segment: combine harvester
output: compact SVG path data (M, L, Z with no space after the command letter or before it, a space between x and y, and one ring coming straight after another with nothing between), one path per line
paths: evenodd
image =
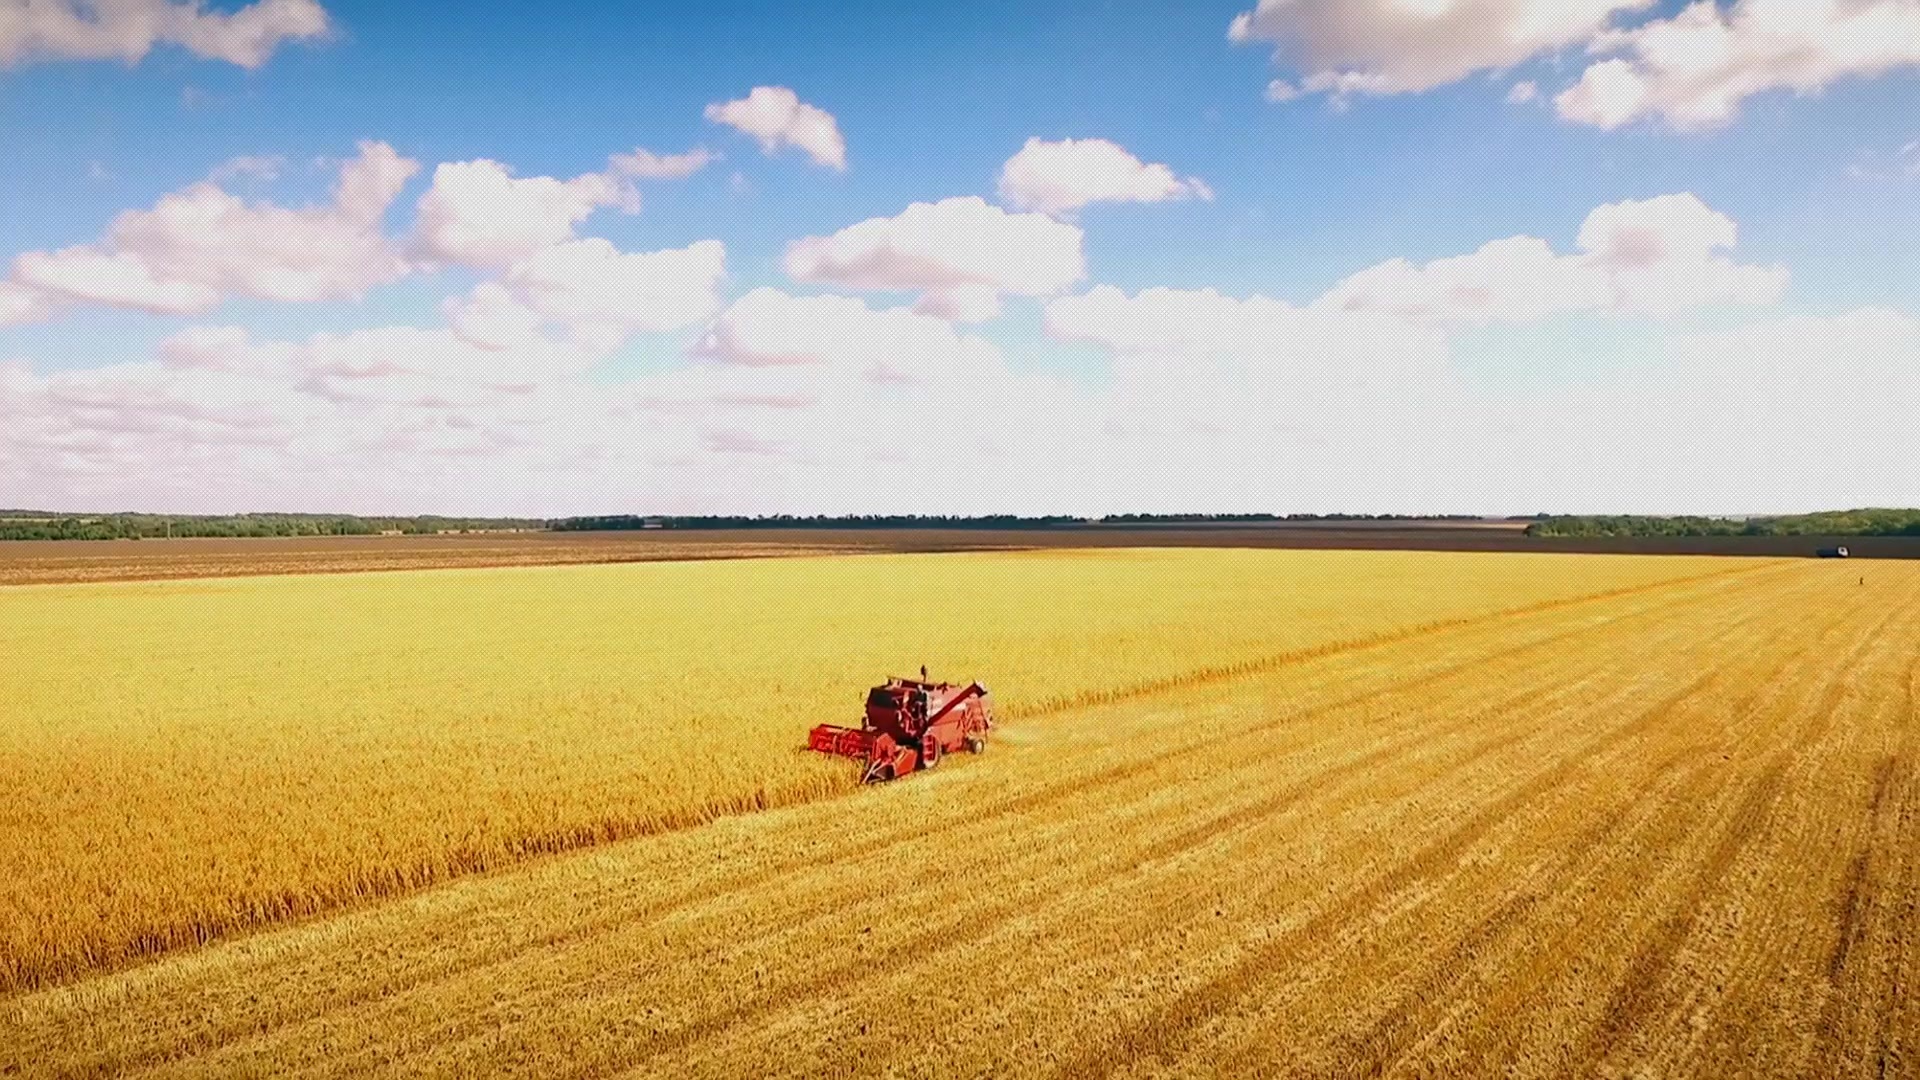
M985 750L985 734L993 727L986 688L977 681L963 686L928 681L924 666L919 680L894 678L869 690L862 727L854 728L820 723L810 732L809 747L819 752L855 759L864 764L862 783L880 782L936 767L943 755L964 749L977 755Z

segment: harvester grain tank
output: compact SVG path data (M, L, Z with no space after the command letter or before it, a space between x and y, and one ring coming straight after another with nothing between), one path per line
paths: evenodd
M868 692L861 728L820 723L810 732L809 747L815 751L855 759L863 764L863 783L881 782L935 767L946 754L963 750L977 754L984 751L986 733L993 727L987 689L977 681L962 685L928 680L923 666L920 679L891 678Z

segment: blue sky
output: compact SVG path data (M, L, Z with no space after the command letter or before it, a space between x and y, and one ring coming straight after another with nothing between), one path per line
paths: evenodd
M162 303L14 278L34 313L0 326L1 389L31 421L0 444L0 503L221 510L320 499L357 508L540 512L686 507L886 510L888 489L909 466L935 472L981 509L1275 509L1528 511L1555 497L1568 509L1786 509L1856 500L1920 502L1900 472L1862 476L1842 460L1781 462L1759 441L1705 474L1658 465L1705 432L1788 425L1801 448L1858 428L1862 411L1915 407L1911 320L1920 309L1920 46L1860 50L1842 18L1766 21L1783 0L1655 7L1581 0L1595 15L1517 53L1478 55L1474 44L1527 21L1541 0L1425 5L1422 41L1463 29L1461 48L1437 53L1413 40L1398 0L1096 5L973 4L905 12L892 5L506 5L451 17L442 6L269 0L288 33L254 56L237 45L143 42L106 27L38 26L0 5L0 129L15 135L0 162L0 259L85 246L160 263L107 235L115 219L206 180L255 205L320 207L366 139L416 164L378 224L407 269L297 299L230 281L208 302ZM518 178L607 175L610 153L717 153L691 176L628 179L639 212L602 202L557 241L603 238L622 254L725 246L710 310L556 313L515 291L543 322L537 348L489 346L406 376L448 386L299 398L325 364L314 337L404 327L445 335L449 302L526 278L511 265L422 255L415 209L442 163L497 161ZM845 266L800 280L787 257L795 242L959 196L1034 217L1000 177L1028 141L1102 140L1194 187L1165 196L1096 198L1043 211L1078 235L1085 270L1073 280L1000 289L992 317L932 320L924 265L887 288ZM1345 314L1445 351L1434 372L1398 370L1400 346L1376 356L1317 344L1356 336L1289 316L1166 310L1156 290L1269 298L1306 311L1349 276L1402 259L1416 268L1523 235L1571 258L1595 208L1685 194L1698 201L1659 226L1690 237L1737 226L1737 241L1712 252L1755 278L1668 304L1717 269L1680 259L1633 286L1567 261L1566 300L1519 312L1473 277L1474 310L1401 292L1346 295ZM1822 415L1803 407L1802 371L1749 387L1707 347L1772 328L1874 343ZM1434 443L1404 439L1308 475L1275 467L1301 411L1330 433L1376 422L1400 389L1434 413L1413 425L1465 432ZM845 145L844 171L704 115L758 87L783 89L829 116ZM835 435L849 415L934 415L956 394L990 415L991 447L907 455ZM821 304L782 312L776 325L834 326L803 360L716 348L736 304L761 288L788 300L837 296L865 306L840 329ZM1619 455L1608 440L1569 442L1530 475L1487 466L1520 427L1550 433L1599 393L1654 463ZM1116 325L1252 318L1244 331L1179 335L1180 347L1065 325L1063 303L1107 285L1131 299ZM1601 36L1710 19L1731 57L1705 75ZM864 320L892 311L907 340L955 350L954 370L873 376ZM1556 102L1607 56L1623 57L1646 89L1624 115ZM582 443L552 410L657 408L664 392L673 406L605 447ZM169 340L211 327L242 331L250 359L166 364ZM1235 394L1231 410L1153 394L1198 370ZM776 396L809 403L768 416L762 391L732 386L769 367L805 369ZM1040 408L1086 427L1017 451ZM1870 0L1883 26L1920 26L1913 0ZM1827 58L1791 69L1769 46L1785 32ZM236 427L284 439L269 452L221 446ZM1368 77L1368 90L1314 91L1319 72ZM415 456L376 484L356 485L384 454ZM1092 475L1128 459L1165 465L1127 478ZM1360 368L1369 388L1329 400L1327 388ZM860 387L916 381L923 392L875 398ZM503 351L529 370L489 384ZM1685 420L1634 412L1650 393ZM726 387L659 389L682 372ZM221 166L244 156L278 163L251 173ZM224 463L213 491L200 482L209 459ZM492 444L434 436L487 429ZM243 7L185 9L214 21ZM1765 417L1725 408L1750 395ZM982 354L992 372L961 379Z

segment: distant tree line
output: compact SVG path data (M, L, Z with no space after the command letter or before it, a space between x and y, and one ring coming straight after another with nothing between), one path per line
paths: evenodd
M831 529L921 529L954 528L1009 529L1044 528L1082 524L1085 519L1069 516L1046 516L1032 517L1012 515L957 516L945 515L887 515L797 516L784 514L765 516L689 515L648 516L622 515L571 517L549 523L554 531L615 531L645 529L773 529L796 528Z
M1457 514L1327 514L1305 513L1276 514L1272 513L1223 513L1219 514L1124 514L1108 515L1098 520L1104 523L1119 524L1299 522L1329 521L1333 522L1356 521L1483 521L1479 515Z
M1527 528L1527 534L1546 537L1603 537L1822 536L1920 536L1920 509L1871 508L1768 517L1732 518L1691 516L1587 515L1542 516Z
M623 515L579 516L553 520L529 518L471 518L424 515L401 517L311 514L165 515L130 513L78 515L28 510L0 510L0 540L101 540L176 537L275 537L441 533L470 531L533 530L580 531L758 529L1045 529L1088 525L1481 520L1473 515L1335 514L1116 514L1094 519L1064 515L812 515ZM1920 509L1860 509L1785 516L1741 518L1695 516L1583 515L1536 515L1506 519L1530 521L1526 534L1545 537L1625 537L1827 535L1920 536Z
M130 513L75 515L23 510L0 510L0 540L104 540L176 537L284 537L340 535L376 535L387 533L426 534L475 530L544 529L548 523L539 519L495 518L456 518L427 515L408 517L370 517L317 514L164 515Z

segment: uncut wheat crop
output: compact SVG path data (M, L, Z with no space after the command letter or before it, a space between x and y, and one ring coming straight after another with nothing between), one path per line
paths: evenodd
M855 718L866 685L927 663L937 675L986 680L1006 717L1033 716L1247 670L1333 643L1724 570L1725 560L1306 552L1132 550L801 559L22 587L0 590L0 771L10 787L0 814L0 988L40 985L250 928L356 904L536 855L688 826L721 816L836 794L854 783L849 767L799 750L812 723Z

